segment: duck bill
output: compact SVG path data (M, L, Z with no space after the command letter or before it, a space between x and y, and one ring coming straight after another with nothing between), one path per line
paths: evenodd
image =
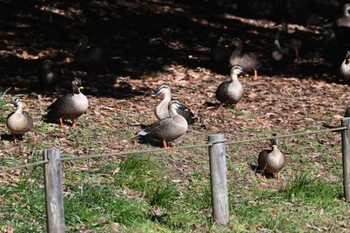
M160 96L161 92L158 90L156 90L155 93L156 96Z

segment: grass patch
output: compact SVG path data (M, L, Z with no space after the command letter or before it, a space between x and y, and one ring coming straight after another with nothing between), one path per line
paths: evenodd
M2 204L0 208L2 214L1 215L0 229L4 229L6 226L9 229L16 229L16 232L41 232L45 231L45 223L46 219L45 212L44 190L41 184L43 181L39 178L38 180L35 178L42 177L43 169L34 169L29 172L25 172L19 180L11 187L0 185L0 197Z
M178 193L174 184L173 184L163 177L166 175L164 173L162 178L162 173L160 167L156 163L151 162L150 157L130 156L120 165L119 178L117 181L121 186L127 186L130 188L132 188L146 196L151 206L170 207L172 202L178 197Z
M333 184L326 181L321 177L316 177L315 175L308 173L304 173L297 177L289 183L287 187L283 192L283 197L290 201L301 200L304 202L308 202L319 205L325 207L332 201L335 199L341 199L343 195L343 189L341 184L337 183L338 184Z

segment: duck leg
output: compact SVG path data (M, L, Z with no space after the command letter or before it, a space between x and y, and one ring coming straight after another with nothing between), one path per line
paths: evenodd
M36 135L34 131L32 134L33 134L33 142L36 143L37 141Z
M74 117L72 120L71 118L72 124L71 128L75 128L75 122Z
M254 69L254 76L253 80L255 81L258 80L258 74L256 69Z
M59 118L61 128L67 128L65 127L67 126L63 125L63 119L61 118Z
M164 139L163 141L163 146L164 148L168 148L170 146L168 146L166 141Z
M276 178L278 179L276 180L280 180L280 172L277 172Z
M17 144L17 142L16 135L12 133L13 139L15 144Z

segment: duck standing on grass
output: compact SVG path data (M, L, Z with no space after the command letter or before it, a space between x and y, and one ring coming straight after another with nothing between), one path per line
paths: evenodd
M185 118L179 114L178 114L177 110L180 109L184 110L185 106L177 100L172 100L168 105L170 117L159 120L144 129L138 133L138 136L141 141L147 142L153 145L161 145L165 148L169 147L169 142L174 140L186 133L188 128L188 124Z
M262 172L260 173L264 176L267 174L272 174L277 173L276 178L280 180L280 172L283 168L284 167L286 162L286 158L284 154L278 149L277 144L277 138L275 138L276 134L273 134L273 138L271 140L271 144L272 148L269 150L265 150L261 151L258 157L258 170Z
M75 77L71 83L73 91L73 93L63 96L59 98L53 103L48 107L48 111L47 116L50 119L59 119L61 127L64 128L63 121L65 119L70 119L72 122L72 128L75 128L75 119L82 115L87 111L89 104L87 97L80 91L83 87L81 85L81 80Z
M32 131L34 127L33 119L31 117L26 111L23 111L23 105L21 101L22 100L17 99L15 100L14 101L14 106L17 107L17 110L9 115L7 118L6 123L7 128L10 130L14 140L14 143L17 143L16 136L17 135L22 135L29 131ZM36 136L34 131L33 134L33 141L36 142Z

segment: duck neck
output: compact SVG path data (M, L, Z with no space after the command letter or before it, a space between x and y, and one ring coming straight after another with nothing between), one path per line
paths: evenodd
M234 73L232 74L231 75L232 82L236 82L240 80L238 80L238 75Z
M171 100L171 94L170 90L165 92L164 91L164 96L163 101L165 101L170 102Z
M275 152L279 150L277 146L278 145L272 145L272 151Z
M16 111L16 113L22 113L23 111L23 106L21 102L20 104L18 104Z
M172 104L170 104L168 108L169 113L170 117L173 117L178 114L177 113L175 106Z
M236 54L240 55L242 51L243 47L243 44L241 40L237 40L237 45L234 51L233 50L233 54L235 54L236 56Z
M76 94L80 94L81 92L80 93L80 88L75 86L73 88L73 93Z

